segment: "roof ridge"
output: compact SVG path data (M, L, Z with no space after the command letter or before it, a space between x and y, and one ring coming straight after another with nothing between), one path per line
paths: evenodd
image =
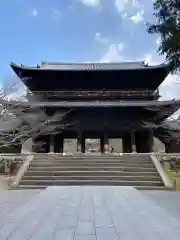
M145 61L132 61L116 62L95 62L97 61L93 62L50 62L42 61L41 64L41 66L48 65L91 65L95 64L100 65L104 64L111 65L119 65L130 64L134 64L145 65Z

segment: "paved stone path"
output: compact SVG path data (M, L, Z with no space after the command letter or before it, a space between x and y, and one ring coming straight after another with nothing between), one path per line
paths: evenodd
M165 208L170 214L175 216L176 217L180 219L180 192L178 191L151 191L147 190L149 191L142 191L143 195L145 195L149 199L154 202L159 206Z
M32 197L33 197L37 194L40 193L40 190L31 190L25 191L21 190L15 191L17 190L13 190L9 191L8 190L4 191L1 191L0 194L0 227L2 222L6 216L17 208L19 208L21 207L29 201L30 201Z
M4 212L0 216L0 240L24 240L28 239L39 240L49 240L53 239L68 240L133 240L167 240L171 239L175 240L179 240L180 232L180 219L169 214L165 209L160 207L146 197L144 193L129 187L79 187L77 186L73 187L70 186L66 187L51 187L40 192L28 192L27 195L21 198L22 191L19 192L19 197L14 197L16 203L14 208L9 209L2 206L0 210ZM0 204L6 201L0 197Z

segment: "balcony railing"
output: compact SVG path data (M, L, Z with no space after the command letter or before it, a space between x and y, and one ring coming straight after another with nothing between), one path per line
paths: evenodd
M136 91L132 90L118 91L109 91L105 90L97 91L84 91L78 90L80 91L34 91L30 93L28 93L32 96L39 96L47 99L56 98L63 99L82 98L88 99L90 98L95 99L95 98L100 99L109 98L107 99L118 98L150 98L148 97L154 98L159 97L159 95L158 91L148 90L142 90Z

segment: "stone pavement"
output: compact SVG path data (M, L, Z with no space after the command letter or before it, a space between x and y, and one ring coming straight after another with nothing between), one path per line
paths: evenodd
M147 190L149 191L144 190L146 191L142 191L143 195L144 195L154 202L159 206L162 207L167 210L170 214L175 216L176 217L180 219L180 192L178 191L153 191Z
M6 216L17 208L20 208L29 201L32 200L30 199L41 191L39 190L30 190L26 191L18 190L20 191L13 190L9 191L8 190L4 191L1 191L0 194L0 225L1 227L1 223Z
M5 195L0 196L0 204L5 204L1 206L0 225L0 240L24 240L28 239L39 240L49 240L53 239L68 240L142 240L167 240L171 239L175 240L179 239L180 233L180 219L172 215L167 211L148 199L147 195L131 187L108 187L66 186L64 187L51 187L40 192L36 192L30 191L22 197L23 191L19 191L19 196L11 197L14 199L11 203L15 201L14 207L10 208L6 207L6 199Z
M0 191L3 190L9 189L8 188L8 177L3 175L0 175Z

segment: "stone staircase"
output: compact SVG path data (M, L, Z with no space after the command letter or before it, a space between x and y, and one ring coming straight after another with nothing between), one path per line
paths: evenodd
M66 185L108 185L129 186L133 186L139 189L163 189L164 185L154 165L149 156L145 155L127 155L115 156L109 155L97 156L89 155L66 156L42 154L36 154L34 160L30 164L28 170L24 175L18 187L20 189L27 189L46 188L47 186Z

